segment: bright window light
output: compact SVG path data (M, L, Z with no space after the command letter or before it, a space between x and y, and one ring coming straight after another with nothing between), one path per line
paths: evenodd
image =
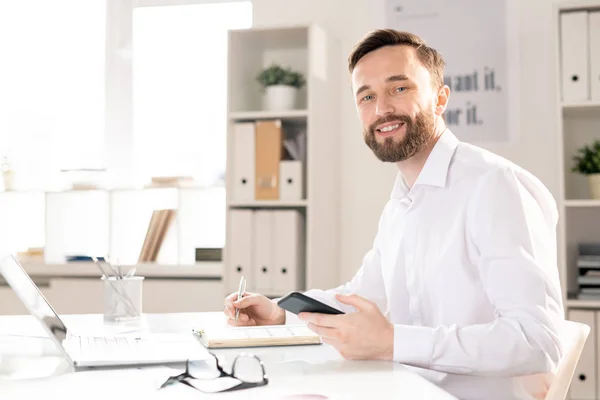
M16 173L15 178L18 189L45 189L54 182L59 183L61 169L94 168L104 167L104 91L106 19L106 6L103 0L84 1L78 0L21 0L0 2L0 50L3 54L0 66L0 157L8 156Z
M251 27L252 3L247 2L150 7L141 7L134 9L133 26L133 82L134 170L137 183L146 183L154 176L193 176L200 184L209 186L222 183L226 162L227 30Z

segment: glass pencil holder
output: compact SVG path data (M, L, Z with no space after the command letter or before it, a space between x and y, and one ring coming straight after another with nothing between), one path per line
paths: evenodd
M104 322L111 323L138 321L141 317L142 309L142 290L144 277L137 276L117 278L113 276L102 278L104 282Z

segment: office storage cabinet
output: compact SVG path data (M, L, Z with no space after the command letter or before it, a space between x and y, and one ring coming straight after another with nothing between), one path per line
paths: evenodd
M600 244L600 199L594 198L587 175L571 171L575 164L573 158L585 145L593 145L594 141L600 139L600 0L560 1L555 6L558 93L557 100L557 125L559 129L559 161L562 174L560 182L560 195L557 199L560 213L558 235L560 272L567 318L590 326L591 331L573 377L569 395L572 400L600 399L600 358L597 350L600 345L600 289L595 289L588 283L593 282L600 269L591 273L595 267L588 268L581 252L586 245Z
M587 272L580 269L579 252L582 244L600 244L600 199L593 196L589 178L586 174L572 171L576 164L574 157L581 155L581 151L587 146L592 147L595 141L600 139L600 98L597 93L600 82L600 5L599 1L564 2L556 5L556 19L557 79L559 90L557 100L557 125L560 129L558 138L560 152L558 160L562 174L557 199L560 214L558 236L560 269L565 301L567 308L600 308L600 296L594 297L591 290L582 290L580 277Z
M256 291L272 297L279 297L293 290L303 290L313 287L331 287L339 285L339 164L340 133L339 124L340 83L339 62L344 57L336 40L318 25L270 27L229 31L228 90L228 156L226 188L227 196L227 225L224 264L225 289L229 293L237 290L241 275L247 277L247 291ZM269 107L265 92L256 79L260 71L274 64L300 72L307 83L297 91L296 106Z

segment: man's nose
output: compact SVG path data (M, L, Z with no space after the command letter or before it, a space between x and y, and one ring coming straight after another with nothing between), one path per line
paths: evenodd
M394 113L395 111L393 104L392 104L386 96L381 96L383 97L379 97L377 102L376 109L376 114L379 116L383 116L387 114Z

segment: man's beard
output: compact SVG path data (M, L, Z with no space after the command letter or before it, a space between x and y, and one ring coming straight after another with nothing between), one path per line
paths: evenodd
M425 148L434 136L434 119L433 112L429 111L421 111L416 116L414 121L406 115L389 114L375 121L364 133L364 138L365 142L371 149L378 159L384 162L396 162L403 161L408 159ZM399 121L405 124L405 134L403 139L395 142L394 137L386 137L383 143L377 141L375 129L378 125L393 121Z

